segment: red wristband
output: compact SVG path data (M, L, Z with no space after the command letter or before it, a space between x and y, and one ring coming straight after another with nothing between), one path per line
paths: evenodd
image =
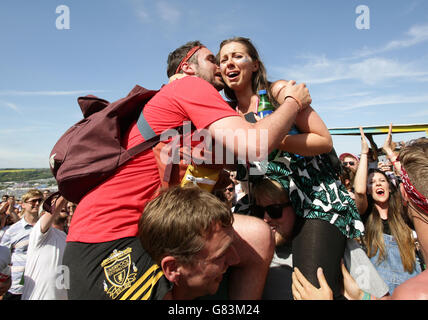
M0 273L0 282L6 282L10 277L11 276Z

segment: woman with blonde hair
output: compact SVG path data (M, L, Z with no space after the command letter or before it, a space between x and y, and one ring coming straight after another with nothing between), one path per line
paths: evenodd
M393 186L388 177L383 171L376 169L372 169L368 170L368 161L367 159L368 147L362 127L360 129L362 142L360 163L354 180L355 200L358 210L365 224L365 234L362 238L367 254L390 289L391 294L398 285L421 272L420 264L416 254L415 241L413 237L413 232L406 222L407 220L399 190Z

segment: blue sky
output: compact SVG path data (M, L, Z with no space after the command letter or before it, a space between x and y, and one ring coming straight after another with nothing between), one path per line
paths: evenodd
M21 168L48 167L49 154L56 141L69 127L82 118L76 98L89 93L113 101L126 95L136 83L150 89L157 89L166 82L166 62L168 53L189 40L201 40L216 54L220 41L233 36L250 37L257 47L266 66L270 80L289 79L307 83L313 99L313 106L330 128L339 127L398 124L428 123L428 0L397 1L387 0L303 0L299 1L277 0L256 1L248 0L195 1L143 0L2 0L0 6L0 168ZM360 153L360 140L358 136L332 136L337 153L347 152ZM367 5L370 16L369 29L358 29L355 22L361 14L355 13L358 5ZM69 7L70 29L57 29L56 22L63 12L55 13L60 4ZM425 134L393 134L393 141L409 140ZM374 136L378 145L382 145L385 135Z

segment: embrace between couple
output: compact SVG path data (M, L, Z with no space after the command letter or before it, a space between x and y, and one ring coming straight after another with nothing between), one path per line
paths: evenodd
M275 247L272 229L260 218L224 212L221 202L207 207L209 196L195 194L191 197L181 190L171 199L173 191L163 197L157 197L161 181L152 150L147 150L123 165L113 176L91 191L79 202L70 227L63 263L70 268L69 299L190 299L217 292L224 272L230 267L228 295L231 299L260 299ZM169 54L167 73L174 80L160 90L144 107L144 117L157 135L190 120L197 130L206 129L217 143L237 156L240 148L247 149L246 154L260 154L260 141L252 141L248 138L238 144L216 136L216 132L223 130L257 132L257 140L263 130L268 132L268 153L281 151L283 162L279 179L287 193L296 215L302 218L299 227L301 236L293 244L293 258L307 277L317 283L316 270L321 265L334 292L340 277L340 262L347 238L357 238L362 231L359 216L345 188L339 184L333 169L323 156L332 150L332 140L327 128L316 112L310 107L311 97L305 85L283 80L272 83L268 82L265 68L250 40L245 38L233 38L222 42L217 57L198 41L187 43ZM260 89L267 90L270 102L276 107L275 112L259 121L254 117L248 121L246 115L257 113ZM123 136L123 144L128 150L143 140L135 123ZM164 208L158 215L160 223L150 213L158 207ZM293 124L299 128L299 134L288 135ZM116 272L125 275L120 283L114 282ZM208 215L221 210L228 218ZM178 216L180 205L183 212L191 210L191 215ZM230 102L226 102L218 91L223 89ZM316 221L316 228L304 227ZM151 201L158 201L156 206L146 205ZM130 264L118 268L119 261ZM330 194L337 194L337 199L330 200ZM186 75L183 79L176 79L178 74Z

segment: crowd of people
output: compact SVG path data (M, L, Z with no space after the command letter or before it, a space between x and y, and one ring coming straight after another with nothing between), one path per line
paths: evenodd
M0 285L0 294L4 300L67 299L66 291L57 291L57 286L52 285L62 261L62 256L66 242L66 235L75 209L77 204L64 200L54 213L43 210L42 203L52 193L48 190L31 189L18 200L12 195L3 194L0 209L1 228L0 233L0 245L5 254L2 258L2 264L0 268L4 280Z
M143 113L145 125L157 135L191 120L195 134L205 130L210 138L203 144L219 146L235 160L223 166L195 163L188 167L181 183L163 188L166 179L158 170L158 155L151 149L135 156L106 180L83 197L77 206L60 195L31 189L19 201L4 194L0 208L1 221L0 240L0 293L4 300L71 299L114 299L127 300L172 299L255 299L278 300L303 299L353 299L409 297L402 293L415 278L424 280L427 244L424 232L428 211L428 193L424 182L428 177L428 139L422 138L407 144L392 142L392 124L382 149L369 145L361 128L361 154L344 153L337 157L328 128L311 105L312 99L306 85L284 80L270 82L256 47L246 38L236 37L222 41L216 56L199 41L188 42L169 54L167 73L170 80L145 106ZM123 136L122 143L128 150L145 139L136 120ZM259 116L260 90L266 90L275 111L266 117ZM427 299L428 289L423 290L413 299ZM250 158L254 154L265 155L264 160ZM247 133L243 139L237 139L239 131ZM236 139L224 139L224 131ZM218 93L223 89L225 99ZM241 149L247 150L243 158Z

